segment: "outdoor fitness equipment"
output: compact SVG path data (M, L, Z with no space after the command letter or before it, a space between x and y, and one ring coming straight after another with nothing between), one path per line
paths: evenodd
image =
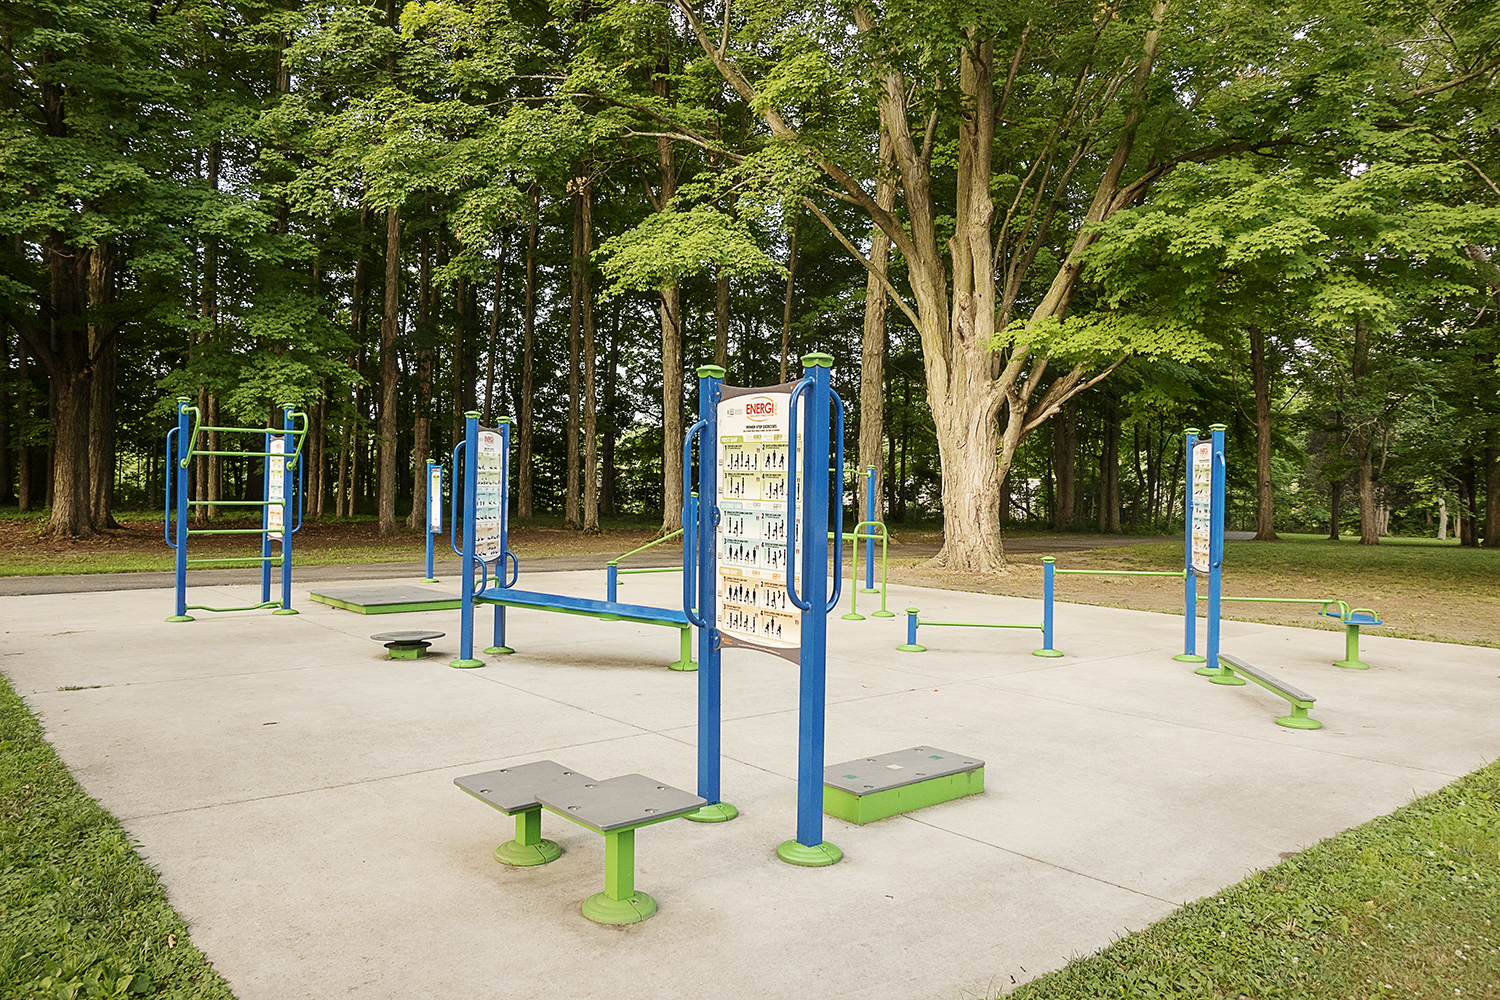
M668 667L688 671L696 669L691 657L691 625L684 611L514 589L519 573L519 560L508 548L508 499L510 420L502 418L497 428L481 428L477 411L466 412L466 435L452 450L456 485L461 468L464 489L453 489L450 546L462 559L460 656L449 664L457 669L484 666L473 654L473 615L475 603L494 605L494 644L483 651L489 655L504 655L515 651L506 644L506 608L515 607L593 617L605 621L620 620L679 629L681 658ZM460 493L464 502L462 549L454 536L458 526ZM489 586L490 564L494 565L494 584ZM481 579L476 589L475 574Z
M432 459L428 459L426 464L427 482L427 520L425 538L426 576L422 582L427 583L437 583L434 573L434 538L441 533L442 523L442 506L443 474L441 465Z
M274 615L297 615L291 605L292 536L301 528L303 497L301 451L306 438L307 414L295 410L292 404L283 404L283 429L203 426L200 412L187 397L177 397L177 426L167 432L165 446L167 463L173 472L166 479L164 533L167 544L175 550L175 613L165 620L172 622L192 621L189 610L220 612L276 608ZM199 455L265 459L263 500L188 500L188 472L191 459ZM261 602L238 607L186 606L186 576L189 565L260 563L261 569ZM257 557L186 558L188 537L203 535L257 535L261 536L261 554ZM188 507L211 506L261 507L263 525L259 528L188 528ZM196 447L200 431L258 435L264 440L262 452L211 450ZM280 566L280 601L271 599L271 565ZM294 501L297 513L295 525L289 527L285 512ZM279 555L272 556L272 542L279 544Z
M684 511L684 607L699 631L698 793L709 804L689 819L705 819L716 808L734 816L734 807L720 801L721 649L737 645L798 661L800 670L797 835L776 848L782 861L806 867L830 866L842 858L842 850L822 838L826 696L827 615L838 605L842 580L842 516L836 529L837 568L829 581L829 516L842 479L843 404L830 384L832 357L823 353L803 356L803 377L794 383L754 388L724 386L724 369L710 365L699 368L699 417L684 437L684 487L691 487L693 443L699 445L696 509ZM804 470L799 491L798 467Z
M846 620L865 620L857 611L857 593L881 593L880 609L871 613L870 617L884 618L895 617L894 613L885 609L888 590L888 532L886 526L876 517L875 490L875 466L867 466L865 472L866 485L865 496L866 500L865 519L857 523L848 537L854 540L850 581L857 581L859 576L859 543L863 539L866 559L865 584L863 588L851 586L851 605L849 613L840 617ZM874 585L874 546L877 539L880 543L881 585L878 592Z

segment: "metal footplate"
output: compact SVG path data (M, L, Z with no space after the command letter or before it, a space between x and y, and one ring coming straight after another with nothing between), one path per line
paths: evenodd
M975 756L958 754L928 746L912 748L827 766L824 770L824 813L861 825L893 815L983 792L984 788L984 761Z

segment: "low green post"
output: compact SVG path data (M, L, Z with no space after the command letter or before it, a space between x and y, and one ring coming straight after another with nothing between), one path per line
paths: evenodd
M593 921L606 924L624 924L642 921L653 915L657 909L656 901L646 893L636 891L634 887L634 827L605 833L605 890L587 898L582 905L583 915Z
M1346 647L1345 658L1334 662L1334 665L1340 668L1362 670L1369 669L1369 665L1361 661L1359 647L1360 639L1359 624L1346 621Z
M698 664L693 660L692 643L692 633L691 626L683 626L680 630L680 652L679 659L669 665L669 669L679 671L690 672L698 670Z
M501 844L496 848L494 855L497 861L510 866L521 867L545 864L557 859L561 853L560 847L554 842L541 837L541 811L539 807L515 813L516 827L515 839Z
M907 608L906 613L908 621L907 634L907 642L896 647L898 651L905 651L916 652L925 651L926 647L916 643L917 634L919 609L915 608Z

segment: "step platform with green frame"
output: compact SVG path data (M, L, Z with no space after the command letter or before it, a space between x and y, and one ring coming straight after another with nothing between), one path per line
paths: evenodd
M361 614L380 614L455 609L461 606L461 596L410 585L388 585L311 592L309 596L312 601Z
M984 792L984 761L972 755L957 754L927 746L912 748L827 766L824 771L824 813L861 825L894 815Z

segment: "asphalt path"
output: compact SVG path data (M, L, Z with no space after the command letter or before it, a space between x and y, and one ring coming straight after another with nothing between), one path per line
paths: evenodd
M176 575L171 572L118 573L0 577L0 596L16 596L73 593L89 593L174 588ZM1088 550L1158 542L1181 542L1181 536L1064 535L1009 537L1004 542L1007 554L1030 554ZM299 582L350 581L377 579L423 578L426 566L424 561L295 566L294 579ZM610 557L607 553L524 558L524 568L527 573L590 570L603 571ZM260 577L257 569L195 569L190 577L193 586L212 586L256 583ZM892 546L890 555L903 559L925 559L937 555L938 543L906 543ZM642 568L676 565L679 557L667 552L648 552L632 558L631 566ZM459 560L451 558L435 562L435 575L440 580L458 575ZM1225 532L1230 540L1253 538L1253 532Z

